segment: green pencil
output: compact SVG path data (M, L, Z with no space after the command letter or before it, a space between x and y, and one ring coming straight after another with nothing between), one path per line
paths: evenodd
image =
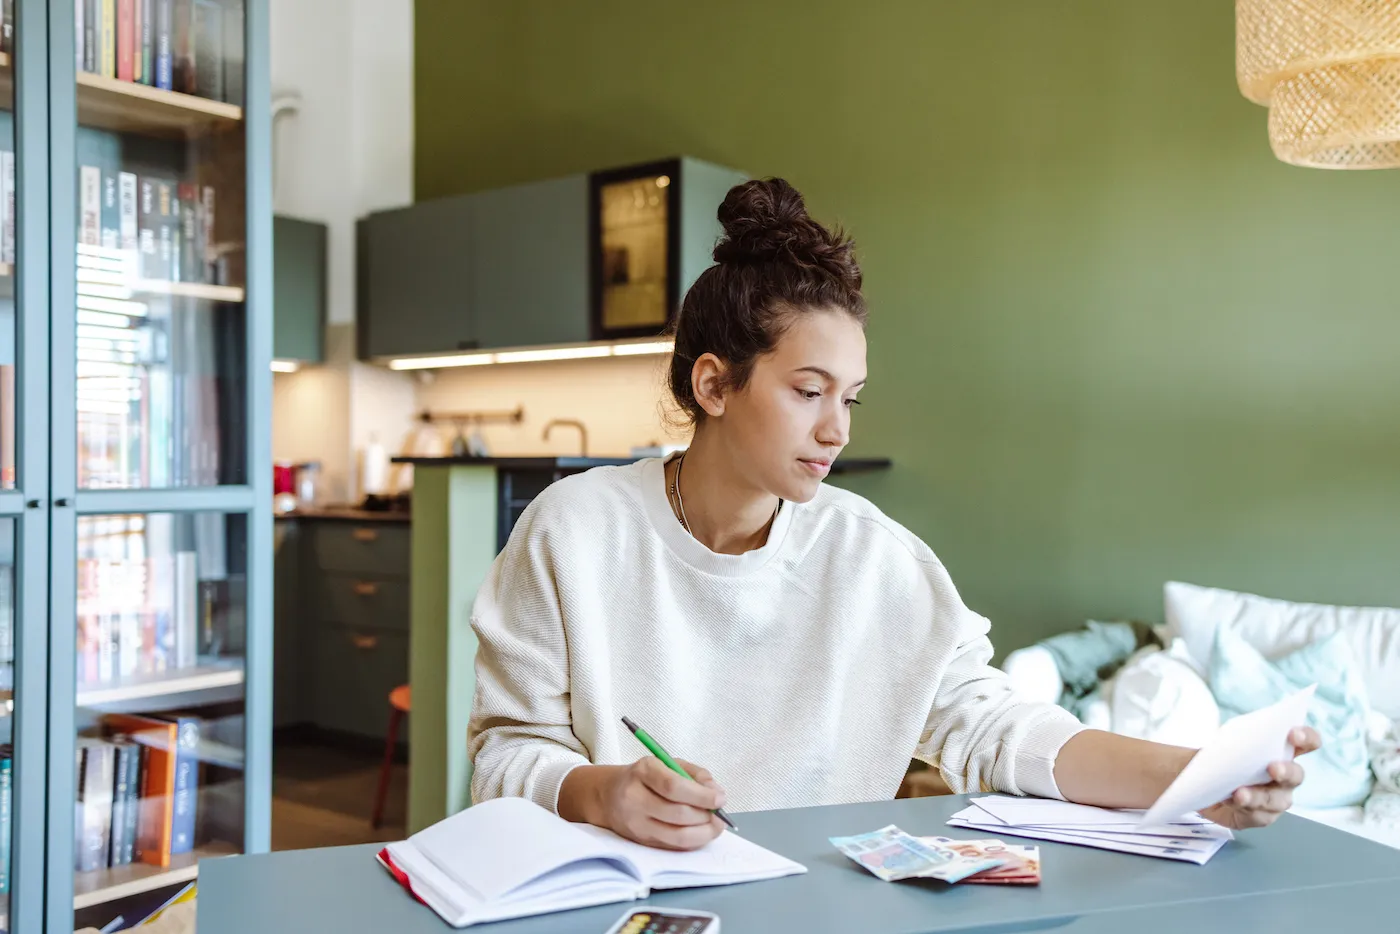
M657 758L670 769L689 780L694 780L653 738L628 718L623 716L622 721L629 731ZM737 827L722 809L717 809L713 812L732 830L737 832Z

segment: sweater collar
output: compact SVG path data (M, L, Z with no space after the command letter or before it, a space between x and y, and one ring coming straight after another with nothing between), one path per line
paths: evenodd
M676 556L698 570L709 574L733 577L746 575L763 567L781 550L796 510L796 504L785 501L774 520L765 543L762 547L739 555L720 554L712 551L683 528L676 517L666 493L666 459L652 458L643 462L641 479L642 495L648 517L657 532Z

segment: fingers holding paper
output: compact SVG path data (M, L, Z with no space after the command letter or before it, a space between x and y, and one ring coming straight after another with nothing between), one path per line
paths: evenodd
M1268 826L1292 806L1294 791L1304 780L1304 768L1293 760L1279 760L1269 764L1267 771L1270 782L1240 787L1226 800L1202 811L1202 816L1235 830ZM1289 733L1288 742L1293 748L1294 758L1317 750L1321 745L1320 735L1312 727L1294 727Z

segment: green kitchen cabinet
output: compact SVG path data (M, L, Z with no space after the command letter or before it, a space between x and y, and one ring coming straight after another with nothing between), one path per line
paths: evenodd
M574 176L486 191L469 196L474 322L481 348L511 347L580 342L589 340L586 235L587 212L587 176Z
M273 221L274 257L273 358L306 362L321 362L324 358L324 335L327 312L327 255L328 229L326 224L276 215Z
M479 345L473 312L472 285L470 197L462 196L424 202L400 209L377 212L360 221L357 232L357 334L359 355L363 358L400 356L476 349Z

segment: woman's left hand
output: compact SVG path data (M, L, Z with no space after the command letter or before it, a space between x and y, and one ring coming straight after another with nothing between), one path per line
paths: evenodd
M1238 788L1230 798L1201 811L1202 816L1233 830L1267 826L1292 806L1294 789L1303 782L1304 770L1295 760L1282 760L1271 763L1267 768L1271 783ZM1319 734L1312 727L1296 727L1289 733L1289 742L1294 748L1294 758L1316 750L1322 745Z

